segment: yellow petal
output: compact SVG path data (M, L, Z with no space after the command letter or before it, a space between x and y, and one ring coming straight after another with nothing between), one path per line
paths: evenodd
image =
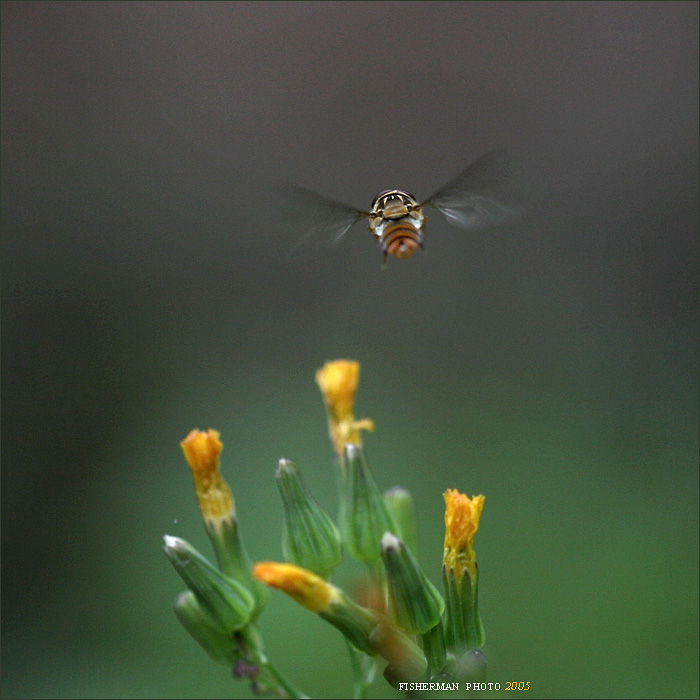
M218 470L218 457L223 448L223 444L219 440L220 433L216 430L210 429L206 432L193 429L188 435L180 444L183 450L186 459L191 469L204 477Z
M455 489L449 489L444 494L446 507L445 516L445 535L443 564L448 568L453 568L460 579L465 567L473 577L475 574L476 556L473 549L474 535L478 529L485 498L481 495L475 496L471 499Z
M360 366L358 362L349 360L327 361L323 367L316 372L316 381L323 395L330 416L338 422L351 419L353 415L355 395L358 386Z

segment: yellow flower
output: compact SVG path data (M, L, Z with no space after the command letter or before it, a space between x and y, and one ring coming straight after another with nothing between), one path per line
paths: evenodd
M328 362L316 372L316 381L323 395L328 415L330 436L335 450L342 461L346 444L351 443L362 447L361 430L374 430L374 422L370 419L355 420L354 413L354 407L355 395L359 379L360 366L358 362L349 360L337 360Z
M444 494L446 506L445 517L445 535L443 563L447 570L453 569L458 580L462 578L465 567L473 581L476 577L476 557L473 547L474 535L478 529L485 498L481 495L475 496L471 499L455 489L449 489Z
M219 432L211 429L206 432L194 429L180 444L193 475L196 493L201 513L205 521L216 523L228 518L232 518L234 514L234 501L228 486L219 473L219 455L223 447L219 439Z
M337 596L336 589L321 577L308 570L293 564L272 562L261 562L254 565L253 572L254 577L269 586L283 591L304 607L313 612L318 613L327 611L331 603Z

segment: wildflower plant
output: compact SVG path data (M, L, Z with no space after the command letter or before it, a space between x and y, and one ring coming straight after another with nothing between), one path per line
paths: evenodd
M280 674L267 655L257 621L266 607L269 588L280 590L304 608L335 627L345 639L354 680L353 697L365 697L379 667L390 684L409 697L433 697L485 679L484 632L478 611L478 569L473 544L485 499L481 495L471 498L453 488L445 491L445 536L442 571L442 594L423 573L415 552L416 531L413 501L409 492L399 486L382 494L375 483L362 444L362 431L375 429L373 421L354 417L354 403L359 377L359 363L346 359L326 363L315 375L327 410L329 431L339 470L339 514L337 524L314 500L297 466L286 458L279 461L276 478L283 505L282 550L285 561L250 562L241 537L232 493L219 471L219 456L223 447L216 430L193 430L180 444L192 471L198 503L216 558L216 566L180 537L164 536L165 553L188 588L175 600L175 613L187 631L214 660L230 667L235 678L249 680L254 694L293 698L307 697ZM367 566L372 583L370 594L358 601L330 580L344 553Z

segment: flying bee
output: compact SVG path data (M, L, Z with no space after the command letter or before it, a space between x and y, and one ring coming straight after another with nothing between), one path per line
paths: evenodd
M416 250L424 248L425 208L431 207L443 213L449 221L464 229L471 230L500 224L510 219L516 210L513 205L506 203L508 198L506 192L511 182L512 161L502 152L492 152L477 160L422 203L406 190L385 190L376 196L369 211L359 210L300 187L293 187L295 205L293 216L305 229L305 238L318 235L330 236L339 241L358 221L367 218L369 230L374 236L383 254L385 263L389 255L402 260L410 258Z

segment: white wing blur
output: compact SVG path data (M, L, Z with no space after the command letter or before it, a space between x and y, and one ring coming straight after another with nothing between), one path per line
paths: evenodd
M298 186L288 186L284 194L286 219L290 226L302 235L297 246L309 241L313 238L338 242L355 223L370 215L345 204L332 200L314 192Z
M494 151L480 158L426 200L424 204L439 210L451 221L462 228L469 229L491 226L503 223L514 217L518 211L514 205L506 203L509 197L508 192L513 183L514 175L514 161L503 152Z

